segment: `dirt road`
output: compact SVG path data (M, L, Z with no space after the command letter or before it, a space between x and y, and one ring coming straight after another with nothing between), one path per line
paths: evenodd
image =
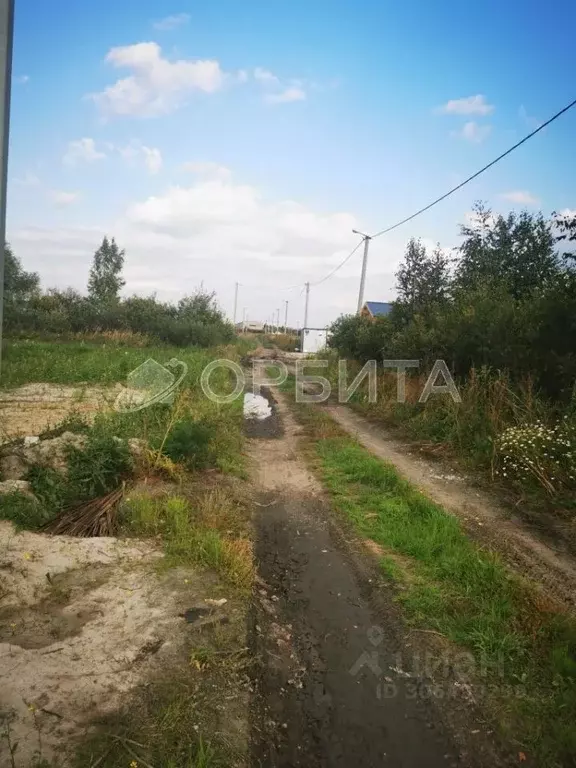
M407 673L414 648L408 643L387 589L349 534L343 533L328 507L323 491L298 453L298 428L279 394L272 416L263 423L260 434L253 423L248 447L254 468L254 479L260 493L256 550L258 576L252 628L252 644L257 663L252 721L253 765L281 767L375 766L430 767L474 764L479 754L481 764L498 764L493 756L483 759L479 748L475 758L445 726L450 706L445 704L441 713L435 701L423 695L423 682Z

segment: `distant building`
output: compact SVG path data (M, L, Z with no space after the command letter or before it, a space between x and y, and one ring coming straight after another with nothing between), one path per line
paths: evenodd
M259 333L264 332L264 324L258 321L247 320L244 322L240 322L236 324L236 329L238 332L247 331L245 332Z
M388 302L377 302L369 301L364 303L361 312L362 316L372 319L389 315L392 309L392 303Z
M325 348L327 344L327 329L304 329L301 335L301 347L300 351L308 354L317 352Z

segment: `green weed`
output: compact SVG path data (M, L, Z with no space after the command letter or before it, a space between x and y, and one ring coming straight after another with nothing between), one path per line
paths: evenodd
M81 341L56 343L32 340L9 340L6 344L2 373L2 384L4 388L13 387L32 382L46 382L60 384L76 384L80 383L105 385L120 382L124 383L128 374L151 357L162 364L175 357L188 365L189 373L186 381L194 384L198 382L201 371L214 357L215 350L186 349L160 345L145 348L122 346L112 343L101 344Z
M165 555L163 563L165 567L191 564L197 564L215 570L228 581L242 590L247 590L251 587L253 573L252 552L249 540L240 533L237 518L245 513L231 495L221 490L213 490L196 495L190 500L182 496L173 496L158 498L143 494L133 494L126 499L121 510L121 519L124 530L132 535L147 536L161 536L164 543Z
M204 367L215 356L233 356L238 353L235 347L229 350L176 350L178 356L187 360L189 372L174 405L159 404L133 413L103 411L97 414L91 427L80 415L73 412L54 428L43 434L42 438L56 437L66 431L87 434L87 441L82 450L70 448L67 457L67 472L64 478L53 470L37 466L31 468L28 478L40 504L30 516L30 525L37 527L39 520L47 521L68 504L102 495L116 487L131 473L131 463L126 441L138 437L150 447L149 469L159 468L161 461L154 462L154 453L158 458L162 450L191 470L208 466L240 476L245 473L242 452L242 398L229 405L221 405L206 398L199 387L199 378ZM29 379L43 378L44 354L50 353L49 378L75 382L79 378L91 380L121 377L153 354L159 361L171 357L172 352L164 347L152 350L132 349L110 349L102 345L29 343L21 342L18 354L22 354L25 364L20 368L7 364L8 377ZM214 372L211 382L215 390L226 391L230 386L230 374L225 368ZM5 503L0 509L0 515L11 518L17 516L20 525L26 525L24 511L31 505L24 500L13 514Z
M119 438L94 430L89 435L85 445L82 450L72 446L68 448L66 481L69 489L69 495L78 500L87 500L101 496L113 490L119 486L123 478L128 476L132 468L132 460L127 444Z
M50 467L37 464L31 466L26 475L35 499L18 491L0 497L0 519L12 520L18 527L35 530L52 520L62 509L77 502L102 496L118 487L123 479L130 474L132 467L132 460L126 443L100 429L92 429L88 434L86 443L82 449L72 446L68 447L66 461L66 472L60 472Z
M16 491L11 493L0 495L0 518L11 522L19 529L37 530L52 519L52 516L46 507L28 495Z
M40 465L33 465L26 474L26 478L29 482L34 495L50 516L52 516L63 508L66 504L70 497L69 485L62 474L51 468Z
M209 466L213 461L210 450L210 443L213 437L213 429L207 424L188 417L176 423L170 432L164 444L163 451L172 461L181 462L191 468L200 468Z
M78 749L73 765L78 768L101 764L109 768L128 768L133 764L139 766L152 765L156 768L228 768L240 758L237 748L227 743L219 743L217 735L209 742L201 735L204 730L217 730L218 716L212 685L218 682L221 690L227 683L222 683L219 669L211 669L210 677L193 666L181 666L177 669L164 670L162 679L153 680L135 690L132 694L129 707L102 721L90 739Z

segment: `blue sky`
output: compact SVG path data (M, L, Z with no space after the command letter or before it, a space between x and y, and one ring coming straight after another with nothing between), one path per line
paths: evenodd
M283 289L325 276L356 244L352 226L371 233L405 216L477 169L574 98L572 81L575 6L566 0L556 3L553 13L534 1L486 2L476 7L451 0L443 3L301 0L267 2L218 0L208 3L138 0L61 0L57 3L17 0L9 187L8 237L27 268L39 271L44 285L84 289L93 252L104 234L114 235L126 250L126 293L157 293L160 298L176 299L201 284L216 291L223 307L230 312L235 280L242 282L239 304L251 318L264 320L288 298L292 320L302 319L302 291ZM386 301L394 296L394 274L409 236L450 247L458 243L458 226L479 197L499 211L525 207L536 210L576 209L576 108L476 182L430 212L372 244L366 298ZM311 290L310 322L319 326L356 306L360 253L332 279Z

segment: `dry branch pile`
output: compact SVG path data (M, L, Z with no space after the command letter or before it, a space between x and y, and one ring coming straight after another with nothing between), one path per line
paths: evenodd
M116 533L117 511L118 505L124 494L124 483L121 487L104 496L65 509L43 529L47 533L55 535L62 535L86 537L112 536Z

